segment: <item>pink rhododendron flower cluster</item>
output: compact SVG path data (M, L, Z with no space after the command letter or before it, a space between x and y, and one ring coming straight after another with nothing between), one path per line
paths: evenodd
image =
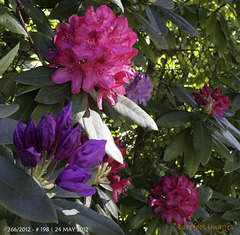
M204 111L209 114L211 113L214 116L219 115L217 116L224 117L225 117L224 110L229 108L230 101L228 97L226 96L221 96L220 92L220 88L216 88L211 94L210 87L205 84L203 89L200 89L200 94L193 92L193 94L197 103L203 107L204 107Z
M175 174L170 178L166 177L160 177L158 185L154 185L154 189L151 189L150 198L148 202L153 208L153 212L156 214L162 212L161 218L166 220L169 225L173 219L178 225L186 224L186 219L191 220L191 215L197 210L199 202L196 196L199 194L200 190L193 189L194 183L190 181L184 176L179 176Z
M137 49L131 47L137 41L137 36L128 25L127 18L116 17L108 6L102 5L94 11L92 6L87 9L84 17L79 17L75 14L69 18L69 23L63 23L56 30L54 41L57 51L48 53L45 57L53 64L49 67L58 67L51 77L53 82L59 84L71 81L71 90L73 94L79 93L81 89L87 92L91 92L96 86L97 92L97 102L100 109L102 108L102 98L112 105L115 105L118 101L116 94L124 95L125 91L124 84L129 83L129 79L135 77L136 73L132 68L131 60L137 53Z

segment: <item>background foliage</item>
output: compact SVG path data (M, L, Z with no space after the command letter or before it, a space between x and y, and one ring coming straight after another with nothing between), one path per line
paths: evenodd
M157 234L240 234L240 200L239 196L240 169L239 153L240 149L239 137L240 103L240 59L239 54L240 0L190 0L182 1L160 0L115 0L107 1L53 0L21 0L21 2L12 0L6 1L0 0L0 76L0 152L1 157L0 190L5 193L0 195L0 234L17 234L18 230L7 232L7 227L16 228L23 226L49 228L45 234L60 234L55 231L57 221L59 227L73 226L77 223L90 229L82 233L114 234ZM45 67L44 54L54 47L52 40L55 28L62 22L66 22L72 14L83 15L89 6L96 8L104 3L112 8L115 14L127 17L129 25L138 35L138 40L135 46L140 52L133 60L136 70L149 75L154 87L153 95L147 106L142 108L154 119L158 126L158 131L149 130L147 127L154 129L154 124L140 112L136 114L128 112L128 103L123 100L120 107L116 108L104 103L102 117L114 136L120 136L120 146L126 149L125 160L129 165L121 175L126 177L132 176L132 183L126 194L122 196L116 206L111 200L110 192L99 186L98 193L91 198L79 199L75 202L76 195L61 193L50 201L31 178L23 174L15 164L18 157L12 146L12 134L19 118L26 124L31 115L36 125L43 114L50 112L55 116L69 101L73 99L73 115L75 122L80 121L81 113L85 110L84 93L71 98L69 84L56 85L49 80L53 70ZM189 224L206 225L207 229L191 230L181 229L176 225L163 222L159 215L154 215L146 201L149 191L161 176L170 176L175 173L188 176L201 190L199 196L200 205ZM226 112L226 119L204 114L195 101L192 92L202 88L206 82L213 88L220 87L223 94L227 95L231 101L230 107ZM73 216L65 216L60 211L76 207L81 213ZM106 134L100 131L98 138ZM87 134L92 133L90 129L86 129ZM47 218L44 207L49 213ZM19 18L19 10L23 18ZM34 189L29 192L28 187ZM22 185L18 184L21 178ZM105 126L100 130L106 130Z

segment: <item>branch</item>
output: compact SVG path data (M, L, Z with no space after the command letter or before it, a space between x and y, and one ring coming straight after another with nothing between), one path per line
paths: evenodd
M27 33L29 42L33 50L34 50L42 64L45 65L46 65L45 61L44 60L37 49L28 31L25 23L22 16L21 11L24 7L21 2L20 0L16 0L17 8L16 6L16 11L18 16L20 20L21 25L22 25L26 32Z

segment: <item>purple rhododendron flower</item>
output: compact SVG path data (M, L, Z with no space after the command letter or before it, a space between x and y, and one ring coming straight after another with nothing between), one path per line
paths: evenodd
M160 212L162 213L161 218L166 220L169 225L173 219L177 224L182 225L182 224L186 225L186 219L191 221L191 215L197 210L199 202L196 196L199 194L200 190L193 189L194 183L190 181L184 176L179 176L175 174L170 178L166 177L160 177L158 185L154 185L154 187L149 194L150 198L148 202L153 208L153 212L156 214Z
M221 88L216 88L211 94L210 87L205 84L203 89L200 89L200 91L201 95L197 93L193 92L193 94L197 103L203 107L205 112L206 113L210 114L210 113L214 116L219 115L217 116L224 117L225 117L224 110L229 108L230 101L228 97L226 96L221 96L220 89Z
M47 116L43 115L36 128L31 118L25 129L21 120L18 123L15 130L13 138L14 147L19 154L22 164L26 167L36 167L41 161L40 169L44 169L41 174L44 174L46 167L54 160L56 166L58 161L65 159L69 157L66 168L57 178L55 182L58 186L70 191L75 192L80 196L90 196L96 192L95 188L92 187L85 184L91 177L92 173L85 168L91 168L101 163L106 153L105 150L106 140L88 140L85 135L81 136L81 126L79 125L72 129L72 119L71 115L72 103L69 103L57 116L54 121L51 112ZM36 179L40 180L42 176L36 175ZM44 178L43 183L47 180Z
M146 77L142 72L141 74L137 74L137 75L130 85L129 84L126 88L126 96L134 102L138 104L141 104L145 106L147 105L147 101L149 101L152 95L153 87L152 88L152 83L148 75Z
M130 79L135 77L136 73L132 68L131 59L139 52L131 46L137 41L137 36L128 25L127 18L116 17L111 9L105 5L103 5L94 10L91 5L87 10L84 17L79 17L75 14L69 18L69 23L61 23L55 32L54 43L56 47L57 51L46 54L45 56L52 64L48 67L57 68L51 77L52 81L58 84L65 83L71 80L71 90L73 94L79 93L81 89L87 92L92 91L97 85L97 103L99 108L102 109L102 98L112 105L118 103L117 94L124 95L125 91L124 84L129 83Z
M66 190L77 193L80 196L86 197L95 194L96 190L95 188L90 186L86 185L86 183L92 176L92 172L90 172L90 171L74 165L72 165L61 172L57 178L55 182L58 186Z

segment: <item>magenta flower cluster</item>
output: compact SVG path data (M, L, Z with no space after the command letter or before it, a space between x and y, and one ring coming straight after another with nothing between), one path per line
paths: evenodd
M147 101L149 101L152 95L153 87L152 88L152 83L148 75L145 76L143 73L139 73L141 74L138 74L132 82L132 83L127 86L126 89L126 96L130 99L137 104L141 104L145 106L147 106Z
M228 97L226 96L221 96L220 89L221 88L217 88L211 93L210 87L209 86L205 84L203 89L200 89L200 94L193 92L193 94L197 103L203 107L206 113L210 114L210 113L214 116L219 115L217 116L224 117L225 117L224 110L229 108L230 101Z
M51 162L57 162L64 159L69 158L65 168L56 179L55 183L66 190L75 192L80 196L89 196L95 193L96 189L85 184L92 177L92 172L86 169L97 165L102 162L105 154L105 148L106 140L97 140L91 139L84 143L81 142L81 126L79 125L72 129L72 120L71 113L72 103L70 103L53 119L51 112L47 116L43 115L36 128L31 118L25 129L21 120L18 123L15 130L13 138L13 143L16 150L19 153L22 164L26 167L32 168L36 167L46 169L43 167ZM39 173L37 178L42 179L42 173L44 178L45 172L38 172L35 173ZM40 167L37 166L41 163Z
M150 195L149 203L153 208L153 212L156 214L160 212L162 213L161 218L165 220L169 225L173 219L178 225L186 224L186 220L191 220L192 213L193 213L197 210L199 202L196 196L199 194L200 190L193 189L194 183L190 181L184 176L179 176L175 173L171 178L165 177L160 177L158 185L154 185L154 189L151 189Z
M137 41L137 36L128 25L127 18L116 17L108 6L102 5L94 11L92 6L87 9L84 17L79 17L75 14L69 18L69 23L63 23L56 30L54 41L57 51L48 53L45 57L53 64L49 67L58 67L51 77L53 82L59 84L71 81L71 90L73 94L79 93L81 89L87 92L91 92L96 86L97 94L97 102L100 109L102 108L102 98L112 105L115 105L118 101L116 94L124 95L125 91L124 84L129 83L129 79L135 77L136 73L132 68L131 60L137 53L137 49L131 47Z

